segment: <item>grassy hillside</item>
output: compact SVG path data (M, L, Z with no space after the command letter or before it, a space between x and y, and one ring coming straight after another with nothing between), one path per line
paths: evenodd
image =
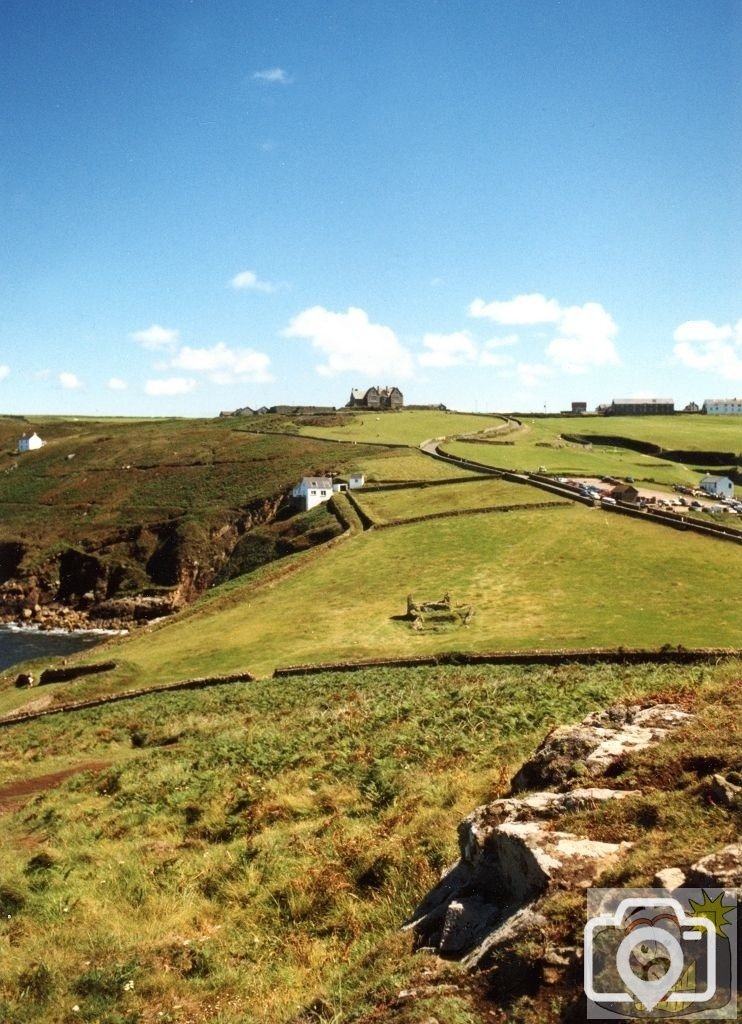
M428 438L448 436L460 433L504 429L507 425L506 420L495 415L487 416L465 413L429 410L403 410L391 412L353 412L337 418L341 421L326 427L316 424L301 427L301 433L317 437L366 442L418 445Z
M414 486L391 490L374 491L366 488L355 496L362 508L375 523L414 518L423 515L447 513L520 504L538 504L554 500L553 496L535 488L523 486L493 477L471 479L460 483L448 483L435 486Z
M544 467L547 472L563 475L611 475L619 477L634 476L636 480L651 481L669 487L674 483L695 484L707 469L701 457L693 460L692 452L738 452L742 446L742 423L737 417L657 417L523 418L521 429L502 437L508 444L497 443L497 437L491 438L491 443L471 443L463 438L445 443L446 451L489 465L532 472ZM600 444L600 436L628 438L659 445L669 450L685 450L691 456L686 463L671 461L660 456L639 453L609 441ZM566 439L574 436L588 436L592 439L588 444Z
M742 422L739 416L676 415L672 416L649 416L604 417L600 416L564 420L564 432L611 435L652 442L668 450L720 451L742 453Z
M102 648L120 667L106 675L44 688L44 694L63 700L190 677L245 671L267 676L278 665L451 651L606 646L657 647L668 645L737 647L740 643L739 608L742 601L742 553L737 547L577 505L556 508L449 518L354 536L325 550L315 549L221 587L176 618ZM469 625L456 624L415 631L404 617L407 593L423 600L438 598L449 590L455 603L473 606L475 614ZM30 699L7 678L0 695L0 711L15 707ZM706 586L709 578L724 581L717 587Z
M500 1013L499 998L487 975L476 980L412 952L411 938L398 929L456 853L456 824L472 807L504 794L512 773L550 727L619 700L680 696L702 716L663 752L628 760L613 785L647 789L591 823L604 837L636 840L637 846L622 868L622 884L643 883L661 866L688 863L735 836L735 820L704 798L703 758L739 769L739 662L708 669L616 668L390 670L241 685L226 689L160 697L0 730L0 807L4 836L0 904L0 1020L7 1024L156 1024L270 1024L366 1021L421 1024L433 1014L440 1024L478 1024ZM507 1020L541 1024L556 1022L576 991L550 987L540 1004L531 998L510 1005ZM581 895L566 893L549 908L548 940L560 946L580 924ZM39 792L14 799L2 783L92 763L101 769L39 784ZM400 990L418 988L420 997L394 1009Z
M13 418L0 418L0 543L11 544L0 563L0 581L38 574L47 593L54 592L59 575L58 556L67 547L97 559L81 590L97 590L102 598L154 586L173 587L185 577L199 590L209 583L243 531L274 513L281 499L303 475L322 472L344 472L363 467L366 455L373 455L377 471L383 473L384 450L355 444L329 444L297 436L249 432L240 420L107 420L37 419L30 423ZM40 450L16 455L15 442L21 431L35 429L48 444Z

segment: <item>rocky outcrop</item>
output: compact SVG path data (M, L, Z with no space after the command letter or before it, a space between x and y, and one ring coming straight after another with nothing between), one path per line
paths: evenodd
M460 859L418 908L407 927L415 931L419 946L431 947L444 956L461 956L469 966L477 965L491 948L511 939L515 930L532 927L537 920L530 907L550 890L561 888L587 888L628 850L630 844L600 842L551 828L550 820L564 811L631 795L613 790L576 790L565 794L537 793L523 799L503 799L476 809L459 826Z
M686 884L691 887L699 886L716 887L731 889L742 887L742 843L735 843L727 846L701 859L693 864L686 877Z
M687 723L693 717L677 706L668 704L644 708L636 706L616 707L589 715L579 724L555 728L546 738L533 756L521 768L512 781L512 788L516 792L526 789L553 787L561 787L580 775L602 772L622 755L645 747L662 739L669 731Z
M616 864L630 848L630 843L599 841L555 827L558 816L637 795L633 792L600 787L566 788L579 763L581 774L600 774L628 752L643 748L694 717L675 705L616 707L589 715L580 724L555 728L512 780L512 795L475 809L459 824L459 860L427 895L405 927L414 931L418 948L428 948L445 957L455 957L471 967L480 965L493 949L541 927L540 900L561 888L571 891L592 886L606 869ZM714 870L734 876L734 856L730 853ZM520 791L536 787L544 787L523 796ZM665 881L674 884L677 880L674 874Z
M216 580L240 538L255 527L274 520L285 497L284 493L255 501L236 511L230 520L206 528L185 519L124 528L85 541L83 550L70 547L55 554L53 559L31 571L23 565L27 550L20 542L0 543L0 621L26 622L44 628L84 628L101 624L111 628L125 628L166 615L195 599Z

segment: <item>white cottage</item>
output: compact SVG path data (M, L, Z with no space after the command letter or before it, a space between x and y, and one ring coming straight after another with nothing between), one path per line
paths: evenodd
M727 477L720 477L711 475L707 475L700 480L699 485L700 489L709 494L718 497L733 497L734 493L734 485L732 480Z
M727 398L725 399L706 399L703 404L702 411L707 414L714 415L742 415L742 399L738 398Z
M350 474L349 479L349 489L354 490L359 489L363 487L365 483L365 474L358 472Z
M35 431L29 435L25 434L17 441L17 452L25 452L39 449L46 444Z
M304 477L297 486L292 489L292 498L306 511L330 499L333 493L333 482L331 477Z

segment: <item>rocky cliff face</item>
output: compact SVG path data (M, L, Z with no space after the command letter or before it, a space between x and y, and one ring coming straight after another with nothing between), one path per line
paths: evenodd
M101 536L92 535L80 548L62 546L29 564L29 547L20 540L0 543L0 621L21 621L48 627L82 628L89 626L121 628L166 615L192 601L215 581L241 537L255 527L272 522L286 496L282 494L250 503L225 521L205 523L194 517L124 529Z

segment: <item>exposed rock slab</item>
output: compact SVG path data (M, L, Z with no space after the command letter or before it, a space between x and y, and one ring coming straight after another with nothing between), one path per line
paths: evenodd
M503 821L519 821L535 819L552 819L564 813L582 810L613 799L623 799L637 792L628 790L617 790L595 787L575 789L562 793L544 791L531 794L518 798L506 798L495 801L488 806L489 812L501 814Z
M666 704L647 708L632 707L617 707L588 715L580 724L557 727L547 736L536 752L520 769L512 781L512 789L516 792L527 789L539 789L562 786L577 773L577 765L589 773L602 772L624 754L643 748L664 738L670 731L688 723L694 717L675 705Z
M687 875L687 885L691 887L700 886L719 887L729 889L742 887L742 843L734 843L706 856L692 865Z
M422 903L407 926L415 930L420 945L433 948L442 955L468 955L467 962L473 963L505 935L511 936L518 922L525 927L533 922L527 915L517 915L551 888L585 888L593 884L600 874L626 852L630 844L597 842L568 832L553 831L538 821L510 821L498 824L499 808L489 805L477 809L459 825L460 859Z

